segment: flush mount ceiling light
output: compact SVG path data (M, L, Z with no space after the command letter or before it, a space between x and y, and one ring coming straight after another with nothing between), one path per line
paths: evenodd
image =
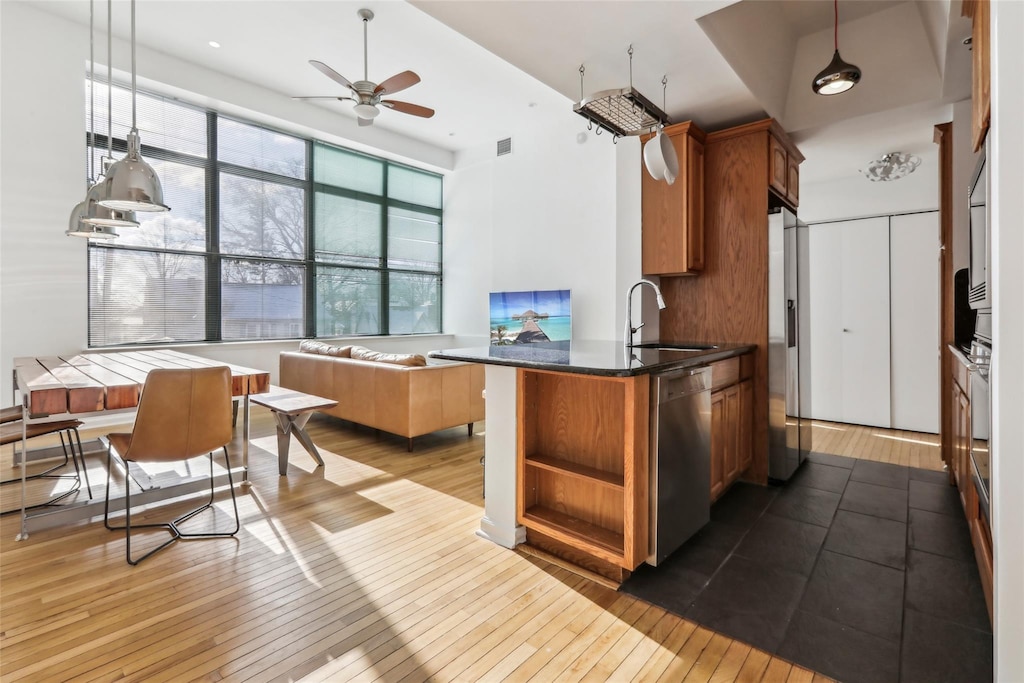
M135 0L131 0L132 106L132 127L127 137L127 154L120 160L111 165L102 184L102 197L98 204L119 211L163 212L171 209L163 203L163 195L161 183L154 169L142 159L141 148L136 121L136 35Z
M840 56L838 48L838 0L834 0L835 21L834 26L834 55L828 66L816 75L812 84L812 88L815 93L821 95L833 95L843 93L855 86L861 79L861 70L856 66L845 62Z
M921 164L921 159L915 155L899 152L885 154L880 158L869 163L861 172L870 180L874 182L898 180L912 173Z

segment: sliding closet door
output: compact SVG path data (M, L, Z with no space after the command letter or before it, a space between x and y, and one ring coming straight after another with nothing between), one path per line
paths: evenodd
M889 218L882 217L813 225L809 227L809 280L811 347L811 414L817 419L883 427L890 426Z
M892 422L892 428L933 433L938 433L939 412L939 227L938 212L891 217L891 238Z

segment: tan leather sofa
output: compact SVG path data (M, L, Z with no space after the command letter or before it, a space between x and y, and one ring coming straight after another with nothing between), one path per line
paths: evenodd
M280 356L280 383L283 387L336 400L337 406L319 412L406 437L411 452L414 437L463 424L468 425L469 435L473 430L473 423L484 419L484 370L482 365L467 363L450 363L417 367L307 352L283 352Z

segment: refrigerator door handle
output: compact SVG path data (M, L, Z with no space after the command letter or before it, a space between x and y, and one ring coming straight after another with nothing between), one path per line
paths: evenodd
M797 311L794 299L787 299L787 348L794 348L797 344Z

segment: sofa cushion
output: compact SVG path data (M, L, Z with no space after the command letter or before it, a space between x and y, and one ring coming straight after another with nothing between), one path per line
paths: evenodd
M303 340L300 344L299 351L307 353L311 353L336 357L351 357L351 352L352 346L333 346L317 340Z
M352 346L350 352L350 357L354 359L394 364L412 367L423 367L427 364L424 356L419 354L398 354L373 351L361 346Z

